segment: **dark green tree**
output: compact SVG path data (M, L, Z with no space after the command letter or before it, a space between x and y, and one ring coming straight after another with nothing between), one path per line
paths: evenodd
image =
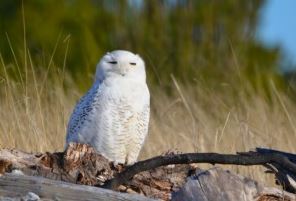
M166 85L170 80L170 73L185 82L192 82L196 79L201 79L208 83L237 82L244 77L255 83L262 82L271 76L276 77L276 67L279 61L280 49L264 47L255 37L256 30L259 22L259 14L265 2L264 0L225 0L221 1L213 0L201 0L197 1L191 0L119 0L67 0L63 1L53 0L28 0L20 1L2 0L0 4L0 51L5 60L13 63L13 59L6 34L8 35L17 55L24 58L22 3L24 10L24 17L26 32L27 47L40 68L45 67L54 52L54 68L62 68L68 44L69 50L66 65L67 70L75 76L82 74L92 75L99 58L106 52L116 49L126 49L141 54L146 62L150 83Z

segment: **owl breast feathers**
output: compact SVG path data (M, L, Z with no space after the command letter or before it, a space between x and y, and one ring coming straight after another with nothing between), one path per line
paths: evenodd
M85 143L91 145L101 154L110 160L119 163L133 164L137 159L144 142L146 136L148 132L148 128L150 109L150 96L146 81L145 65L143 61L139 56L127 51L118 50L107 54L98 62L94 83L87 93L82 97L76 106L70 118L67 129L66 146L71 142Z

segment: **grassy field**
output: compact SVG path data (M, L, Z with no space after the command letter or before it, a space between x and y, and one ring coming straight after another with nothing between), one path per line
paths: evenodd
M197 80L195 84L187 85L182 85L172 76L171 84L173 89L170 95L165 94L162 87L151 87L151 101L152 105L149 134L141 154L141 159L151 157L162 153L168 150L176 149L182 152L207 152L234 153L240 151L247 151L258 146L270 147L295 153L296 128L295 130L296 104L284 94L280 93L270 79L269 90L271 94L269 98L252 89L246 80L242 85L231 85L223 83L219 84L219 89L208 87ZM76 102L83 93L76 88L75 81L63 71L51 71L49 67L47 71L37 71L28 54L24 73L19 73L19 82L9 77L8 71L13 68L20 72L18 64L8 64L1 58L0 66L5 74L0 79L0 147L15 148L28 151L38 152L63 150L65 140L66 128L69 116ZM236 172L254 178L269 185L273 183L272 178L264 175L261 167L246 167L226 166ZM84 79L91 79L88 75Z

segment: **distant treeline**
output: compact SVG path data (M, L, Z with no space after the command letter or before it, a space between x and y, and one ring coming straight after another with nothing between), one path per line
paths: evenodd
M82 85L92 80L85 82L85 77L92 74L99 59L105 52L117 49L126 49L141 55L146 62L149 80L151 84L167 85L170 81L170 74L174 75L178 80L193 83L197 80L210 84L225 83L234 84L245 78L251 80L254 85L267 80L271 77L280 80L276 74L276 68L279 64L281 52L280 48L268 48L255 38L255 34L258 27L260 13L265 1L261 0L226 0L220 1L212 0L77 0L14 0L0 0L0 52L5 62L15 64L11 46L22 67L29 54L24 52L24 47L28 50L37 69L47 69L52 55L51 69L57 68L62 69L65 63L65 69L71 73Z

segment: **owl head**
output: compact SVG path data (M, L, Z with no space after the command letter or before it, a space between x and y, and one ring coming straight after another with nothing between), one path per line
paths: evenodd
M137 79L145 81L146 79L145 66L144 62L139 55L133 53L128 51L122 50L116 50L109 53L109 52L103 56L97 66L95 78L96 82L97 80L101 81L110 77L122 77L126 78Z

